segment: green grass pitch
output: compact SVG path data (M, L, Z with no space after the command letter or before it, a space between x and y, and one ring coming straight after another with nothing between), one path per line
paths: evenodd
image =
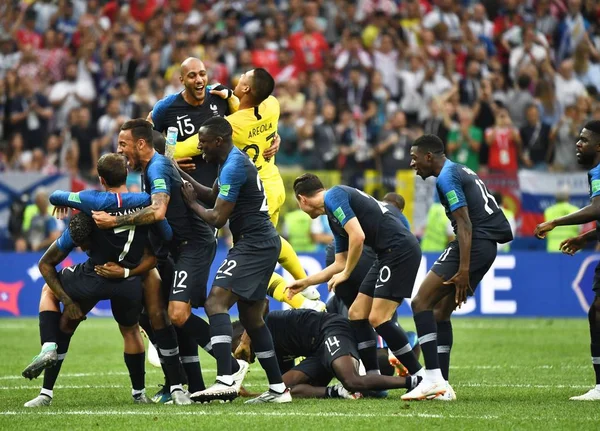
M189 430L193 429L240 430L353 430L420 429L467 430L538 430L563 429L584 430L599 429L600 405L596 402L575 402L567 400L570 396L582 394L593 386L593 372L590 362L588 326L586 320L548 319L458 319L454 321L455 341L452 357L451 380L458 397L457 403L431 402L404 403L400 399L401 391L392 391L386 400L296 400L290 405L245 406L240 398L231 404L196 405L183 407L158 405L134 405L131 400L129 382L122 356L122 342L115 322L110 319L92 318L83 323L73 340L55 389L53 405L43 409L24 409L22 404L37 395L41 380L27 381L19 374L39 349L37 319L0 319L0 430L61 430L65 429L104 430ZM246 387L254 393L266 389L266 379L259 366L254 363L246 381ZM147 364L147 390L151 396L162 379L159 370ZM204 354L201 358L206 382L211 383L215 375L215 362ZM413 329L411 320L401 319L405 329Z

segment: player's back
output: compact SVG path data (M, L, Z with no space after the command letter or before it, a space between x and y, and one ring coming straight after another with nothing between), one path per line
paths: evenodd
M330 318L331 314L322 312L318 312L311 310L295 309L291 310L271 311L265 318L265 322L272 334L275 349L279 356L309 356L315 353L319 347L321 330L324 319Z
M263 182L279 176L279 171L275 164L275 157L266 160L263 155L265 150L270 147L276 135L280 112L280 108L278 100L274 96L270 96L257 107L240 110L226 117L233 129L233 141L236 147L247 154L255 165Z
M452 215L452 211L466 205L468 209L469 216L472 226L472 238L477 239L486 239L504 243L513 240L511 228L504 214L493 197L477 174L467 167L447 160L437 179L436 186L440 201L446 210L446 214L451 221L456 235L457 225Z
M240 238L249 239L265 240L279 235L278 234L269 218L267 202L262 183L255 166L243 152L233 147L224 163L220 168L219 179L219 197L226 200L234 199L235 205L229 219L229 225L234 241Z
M203 220L187 207L183 199L181 192L182 180L180 174L170 160L156 152L146 167L144 175L144 190L148 193L158 193L163 192L169 195L169 203L167 207L166 218L173 231L173 240L176 244L184 241L200 239L211 241L214 237L214 232Z
M365 244L370 247L376 252L401 245L404 241L416 242L416 238L408 231L394 211L390 210L388 206L376 200L371 196L354 188L346 186L335 186L326 192L325 199L325 208L331 228L337 234L345 238L347 234L343 228L343 224L351 219L352 213L358 220L365 235ZM346 199L349 204L349 208L345 208ZM351 214L345 214L349 210Z

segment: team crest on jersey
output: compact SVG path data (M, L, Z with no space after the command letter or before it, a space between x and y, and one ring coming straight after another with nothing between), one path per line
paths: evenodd
M214 104L210 104L210 109L212 110L213 114L213 116L219 116L218 110L218 106Z
M600 180L593 180L591 183L591 185L592 193L596 193L596 192L600 191Z

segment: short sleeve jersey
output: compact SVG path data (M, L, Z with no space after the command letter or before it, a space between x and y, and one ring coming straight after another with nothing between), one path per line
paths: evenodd
M590 201L594 198L600 195L600 164L592 168L588 173L588 179L589 189ZM596 226L597 238L600 242L600 220L596 220Z
M481 179L468 167L446 160L436 182L436 187L441 204L444 206L447 216L451 221L455 235L457 231L457 225L452 213L462 207L468 207L468 212L472 227L472 238L477 239L486 239L495 241L499 243L506 243L513 239L511 228L503 212Z
M219 191L218 198L235 203L235 206L229 220L229 225L234 241L243 236L244 238L267 239L278 235L269 218L267 201L263 186L256 168L247 155L234 146L219 171L218 181Z

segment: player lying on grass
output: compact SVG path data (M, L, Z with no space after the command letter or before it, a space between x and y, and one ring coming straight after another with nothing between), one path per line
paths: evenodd
M594 221L596 222L596 229L576 237L567 239L559 245L563 253L572 255L579 251L589 242L600 240L600 120L586 123L579 136L576 146L576 152L578 163L589 169L588 175L589 191L591 203L577 212L541 224L537 226L534 233L539 238L545 238L546 234L558 226L573 225L582 225ZM600 262L596 268L592 288L595 294L595 298L589 309L588 316L591 342L590 346L596 386L583 395L571 397L570 400L581 401L600 401Z
M420 378L416 376L402 377L373 374L359 375L359 357L357 344L352 327L347 319L341 315L329 313L321 313L311 310L287 310L285 311L272 311L265 316L265 323L272 333L276 356L282 370L284 383L290 388L293 396L308 398L340 398L355 399L361 397L361 393L367 391L379 391L393 389L411 389L417 385ZM234 322L234 348L242 338L243 328L240 322ZM327 386L335 376L341 383L331 386ZM305 357L298 365L295 365L295 358ZM246 358L250 360L253 352L248 351L250 357Z
M144 346L137 321L141 309L142 293L141 284L139 275L148 271L156 265L154 256L146 253L137 267L128 270L129 278L111 279L104 278L96 273L101 271L104 275L113 274L114 264L103 266L109 262L101 263L93 260L94 250L98 245L98 237L93 233L97 230L91 217L80 212L71 219L68 229L53 243L40 260L39 269L46 282L40 300L40 336L42 344L42 351L23 372L23 376L30 379L37 378L45 368L43 385L39 396L26 403L24 407L38 407L50 405L53 397L53 389L69 346L72 335L79 323L100 299L110 299L113 315L118 324L124 340L124 358L131 378L133 400L137 403L148 403L152 402L145 396L145 357ZM77 245L91 256L85 263L65 268L59 274L55 269ZM64 310L61 314L57 298L64 304Z
M228 311L237 302L241 320L254 344L259 361L266 372L270 389L247 403L278 403L291 402L291 396L285 386L274 353L271 335L262 318L262 307L269 280L277 262L281 247L279 236L269 219L267 200L256 168L247 156L233 145L231 125L224 119L215 116L204 123L198 132L198 146L206 160L220 165L219 176L212 189L195 182L186 184L182 188L186 202L192 211L212 226L220 229L228 221L235 244L217 271L205 307L209 320L212 347L217 361L217 382L207 389L192 395L196 401L231 400L238 395L231 372L231 360L232 325ZM198 203L198 197L211 208L207 209Z
M377 256L349 309L349 317L357 339L360 357L368 373L379 373L375 330L386 342L394 354L409 371L412 376L424 373L412 349L406 334L392 317L404 298L410 298L421 261L421 251L417 240L388 207L361 191L347 186L336 186L327 191L318 177L312 174L304 174L294 181L294 191L300 208L313 219L326 213L334 236L336 254L334 263L320 272L288 285L290 296L298 293L308 286L328 282L329 291L334 290L350 278L360 260L364 245L371 247Z

